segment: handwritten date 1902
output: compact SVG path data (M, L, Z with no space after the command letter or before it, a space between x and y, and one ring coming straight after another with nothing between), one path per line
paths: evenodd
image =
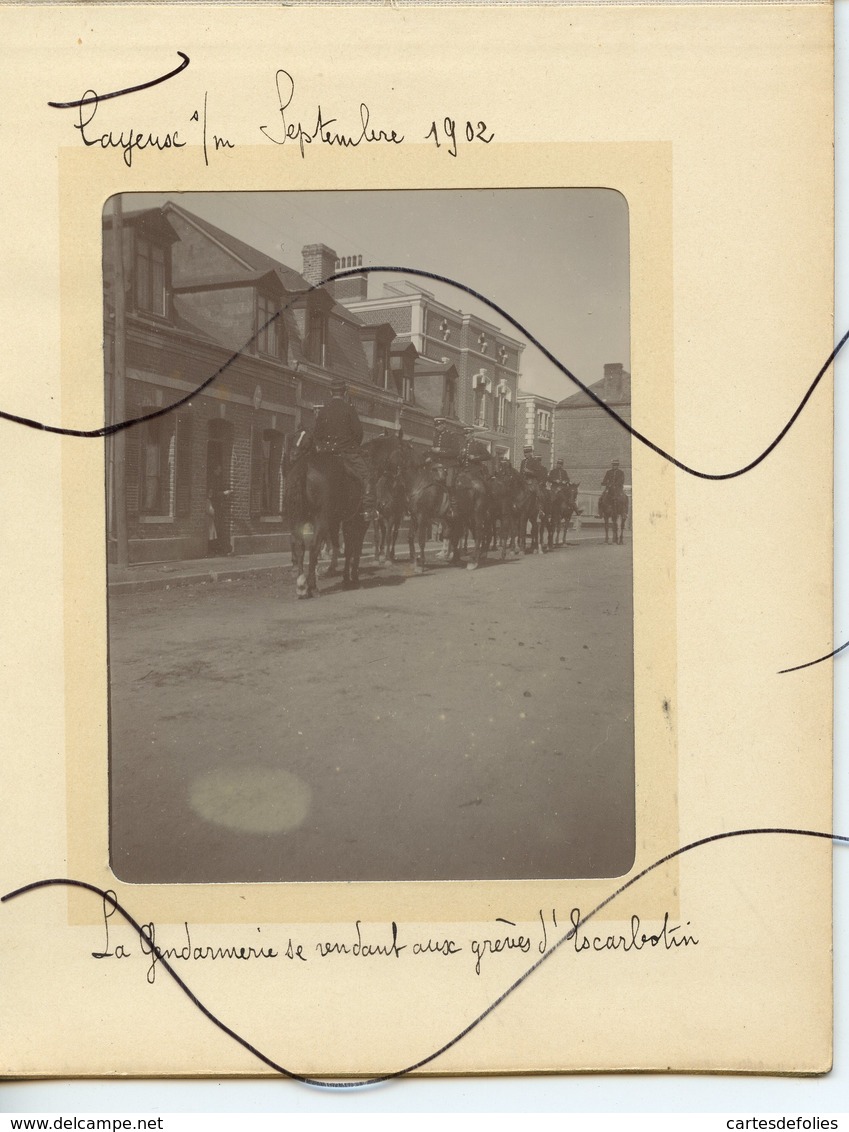
M467 119L464 126L453 118L446 116L439 125L434 118L425 137L433 139L438 150L443 144L447 146L447 153L454 158L458 155L458 141L464 138L468 143L480 141L488 145L494 138L494 131L489 131L485 122L481 121L473 122Z

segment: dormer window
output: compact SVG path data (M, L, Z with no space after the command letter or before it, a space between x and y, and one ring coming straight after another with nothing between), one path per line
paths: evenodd
M374 378L375 383L380 389L387 390L390 388L390 379L389 350L387 344L383 342L376 342L375 347Z
M327 364L327 316L324 311L314 309L309 312L306 352L307 360L325 368Z
M257 296L256 311L256 348L258 353L276 359L284 358L285 332L282 314L277 303L267 295L260 292Z
M402 376L402 386L401 393L403 401L410 404L414 404L414 391L413 376L410 368L405 366Z
M167 252L165 247L139 234L136 238L136 306L139 311L144 311L165 318L167 307L166 285L167 279Z

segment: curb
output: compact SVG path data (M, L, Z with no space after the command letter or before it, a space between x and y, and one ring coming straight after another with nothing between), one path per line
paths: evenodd
M146 593L192 586L231 582L238 579L250 579L262 577L270 577L282 580L291 573L292 564L246 564L240 567L236 563L217 569L213 567L199 568L189 573L162 574L154 577L122 579L108 582L107 588L110 595L116 596L134 593ZM600 536L592 535L584 538L567 540L558 550L593 544L604 544L604 539ZM363 555L362 561L367 562L375 559L373 554ZM433 547L441 545L434 543Z

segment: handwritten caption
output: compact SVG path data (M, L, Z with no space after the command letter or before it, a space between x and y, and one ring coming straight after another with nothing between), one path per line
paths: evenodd
M289 934L284 941L285 930L277 926L272 930L281 932L279 940L264 937L260 926L250 930L251 942L241 940L224 944L204 942L187 922L174 931L174 938L162 942L154 922L143 926L141 935L134 933L132 943L116 942L116 929L110 922L116 911L114 893L108 891L103 898L103 948L90 953L94 959L126 960L140 954L145 960L147 982L154 984L159 963L222 961L255 962L282 961L298 965L350 958L362 960L410 960L433 957L449 960L459 956L477 976L498 957L518 953L531 961L562 944L576 954L607 952L637 953L657 951L666 952L698 946L700 940L691 933L689 920L684 924L672 923L668 912L648 929L638 915L631 916L626 929L608 933L583 925L580 908L572 908L568 916L569 929L560 926L555 908L547 914L540 910L533 930L501 917L497 918L490 933L463 940L446 936L414 937L396 923L366 925L360 920L344 927L337 938L320 938L307 943Z
M299 111L295 105L295 80L287 70L280 68L275 75L276 109L271 124L258 124L256 142L263 138L275 145L296 148L303 160L313 145L346 150L367 146L396 147L408 140L432 143L433 150L455 159L465 147L488 145L495 139L494 130L477 115L459 116L440 114L409 129L402 129L397 123L377 122L366 102L359 102L357 110L347 115L347 120L326 111L319 102L313 110ZM101 94L89 88L81 98L68 103L50 103L55 108L78 110L73 126L84 146L117 151L128 169L145 150L173 156L190 146L199 150L206 167L217 153L223 155L238 149L235 141L215 129L210 116L208 91L204 92L202 102L186 111L183 117L166 128L150 129L135 122L103 128L102 104L108 100L129 95L173 77L188 65L188 58L185 64L169 75L126 90Z

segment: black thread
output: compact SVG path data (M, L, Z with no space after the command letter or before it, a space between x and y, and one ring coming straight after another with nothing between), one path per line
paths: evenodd
M456 1045L482 1022L564 944L570 941L584 925L619 896L659 867L694 849L732 838L757 835L782 835L808 837L849 845L849 836L813 830L782 827L765 827L735 830L700 838L666 854L621 885L583 917L520 976L479 1015L455 1036L429 1055L402 1069L365 1079L333 1081L301 1075L278 1064L229 1027L202 1003L164 957L157 956L157 960L202 1014L223 1032L275 1072L304 1084L326 1089L352 1089L373 1086L406 1076L426 1066ZM0 900L0 904L39 889L55 886L75 887L94 893L110 904L136 932L142 942L155 954L154 942L148 934L122 906L113 894L87 882L64 878L50 878L28 884L6 894Z
M849 647L849 641L842 644L827 654L814 660L781 670L777 674L785 674L795 672L824 662L836 656Z
M84 97L78 100L63 102L50 101L46 104L51 108L64 109L81 107L145 90L160 84L174 77L188 67L190 60L188 55L178 49L177 54L183 61L174 69L166 74L138 85L99 95L92 91L90 97Z

